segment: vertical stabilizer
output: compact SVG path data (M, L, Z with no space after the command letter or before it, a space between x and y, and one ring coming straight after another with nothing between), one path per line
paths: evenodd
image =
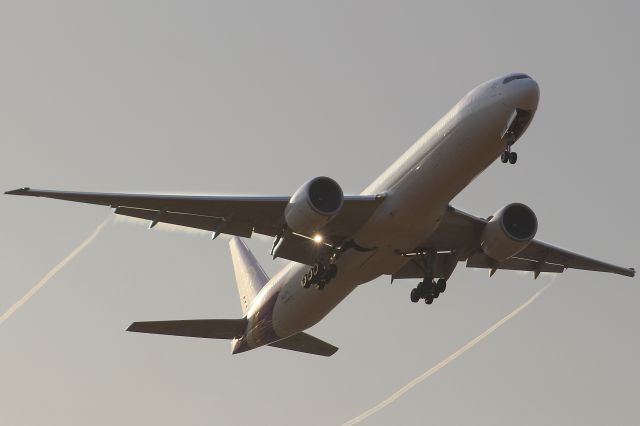
M268 277L244 242L239 238L233 237L230 242L230 250L242 309L244 315L255 296L268 281Z

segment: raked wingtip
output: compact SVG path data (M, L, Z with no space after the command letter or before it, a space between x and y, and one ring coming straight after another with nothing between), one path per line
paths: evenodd
M29 193L30 189L29 187L25 187L17 189L14 190L6 191L5 194L10 195L26 195Z

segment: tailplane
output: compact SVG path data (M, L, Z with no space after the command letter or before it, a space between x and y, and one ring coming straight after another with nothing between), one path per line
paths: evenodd
M247 322L245 317L240 319L207 319L185 320L155 321L133 322L126 331L145 333L192 337L220 339L233 339L242 336L246 330Z
M269 346L294 351L317 355L328 357L334 354L338 349L338 348L313 336L302 332L296 334L282 340L269 344Z
M202 338L233 340L232 347L232 353L238 353L255 348L247 345L246 336L248 321L246 317L238 319L203 319L135 322L126 330L132 332ZM269 278L249 249L241 239L235 237L230 240L230 250L243 313L244 315L255 297L268 282ZM322 356L332 356L339 348L305 333L301 332L278 341L268 344L273 347Z

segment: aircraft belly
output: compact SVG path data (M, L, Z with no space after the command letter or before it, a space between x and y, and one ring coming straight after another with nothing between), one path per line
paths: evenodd
M366 247L384 247L389 250L404 252L411 251L437 228L450 201L479 174L494 161L504 148L500 135L503 128L509 117L510 111L506 108L494 109L484 109L480 108L472 111L458 118L457 124L450 126L446 132L428 132L423 142L424 147L416 150L416 155L421 152L423 157L416 159L407 159L404 164L395 165L397 171L391 170L385 173L395 181L379 182L380 188L369 188L369 190L385 191L384 187L388 187L386 200L373 217L354 238L357 243Z
M273 325L276 335L285 336L302 331L314 325L321 320L359 285L371 281L390 270L394 271L402 267L406 260L386 250L375 250L371 252L359 252L355 250L350 250L343 255L338 262L338 274L322 291L315 288L304 288L299 284L308 267L304 265L296 265L288 276L287 281L283 286L274 310Z
M373 185L364 192L379 191L387 194L383 204L374 215L354 237L356 244L372 249L368 251L347 250L338 261L338 275L322 290L301 287L300 283L309 266L293 263L279 279L268 320L256 328L264 337L253 340L258 344L266 344L268 339L281 339L306 329L316 324L359 285L399 269L408 261L398 252L410 252L438 227L450 201L499 155L504 146L500 138L500 133L509 116L507 108L490 110L478 108L464 116L456 118L456 125L441 133L431 131L413 148L414 154L384 173L385 177Z

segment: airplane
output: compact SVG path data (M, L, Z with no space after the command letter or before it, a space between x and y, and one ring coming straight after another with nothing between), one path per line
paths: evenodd
M538 221L532 209L521 203L508 203L486 219L466 213L451 206L450 201L475 178L499 157L502 163L516 164L517 155L512 149L531 123L538 106L539 86L535 80L523 73L514 73L485 82L472 90L359 195L344 195L340 185L329 177L321 176L307 181L291 196L218 196L160 195L53 191L24 188L6 192L13 195L41 197L110 206L118 214L151 221L149 227L164 223L211 231L213 240L221 234L230 235L230 250L243 314L242 318L134 322L127 330L134 332L231 340L232 354L267 346L331 357L339 348L303 332L321 320L358 286L386 274L393 279L421 279L410 292L410 302L433 303L446 289L448 280L459 262L466 262L467 267L489 269L492 276L497 270L530 271L536 279L540 273L560 273L569 268L610 273L633 277L636 271L597 260L536 240ZM254 233L274 237L271 256L292 261L270 279L241 239L248 238Z

